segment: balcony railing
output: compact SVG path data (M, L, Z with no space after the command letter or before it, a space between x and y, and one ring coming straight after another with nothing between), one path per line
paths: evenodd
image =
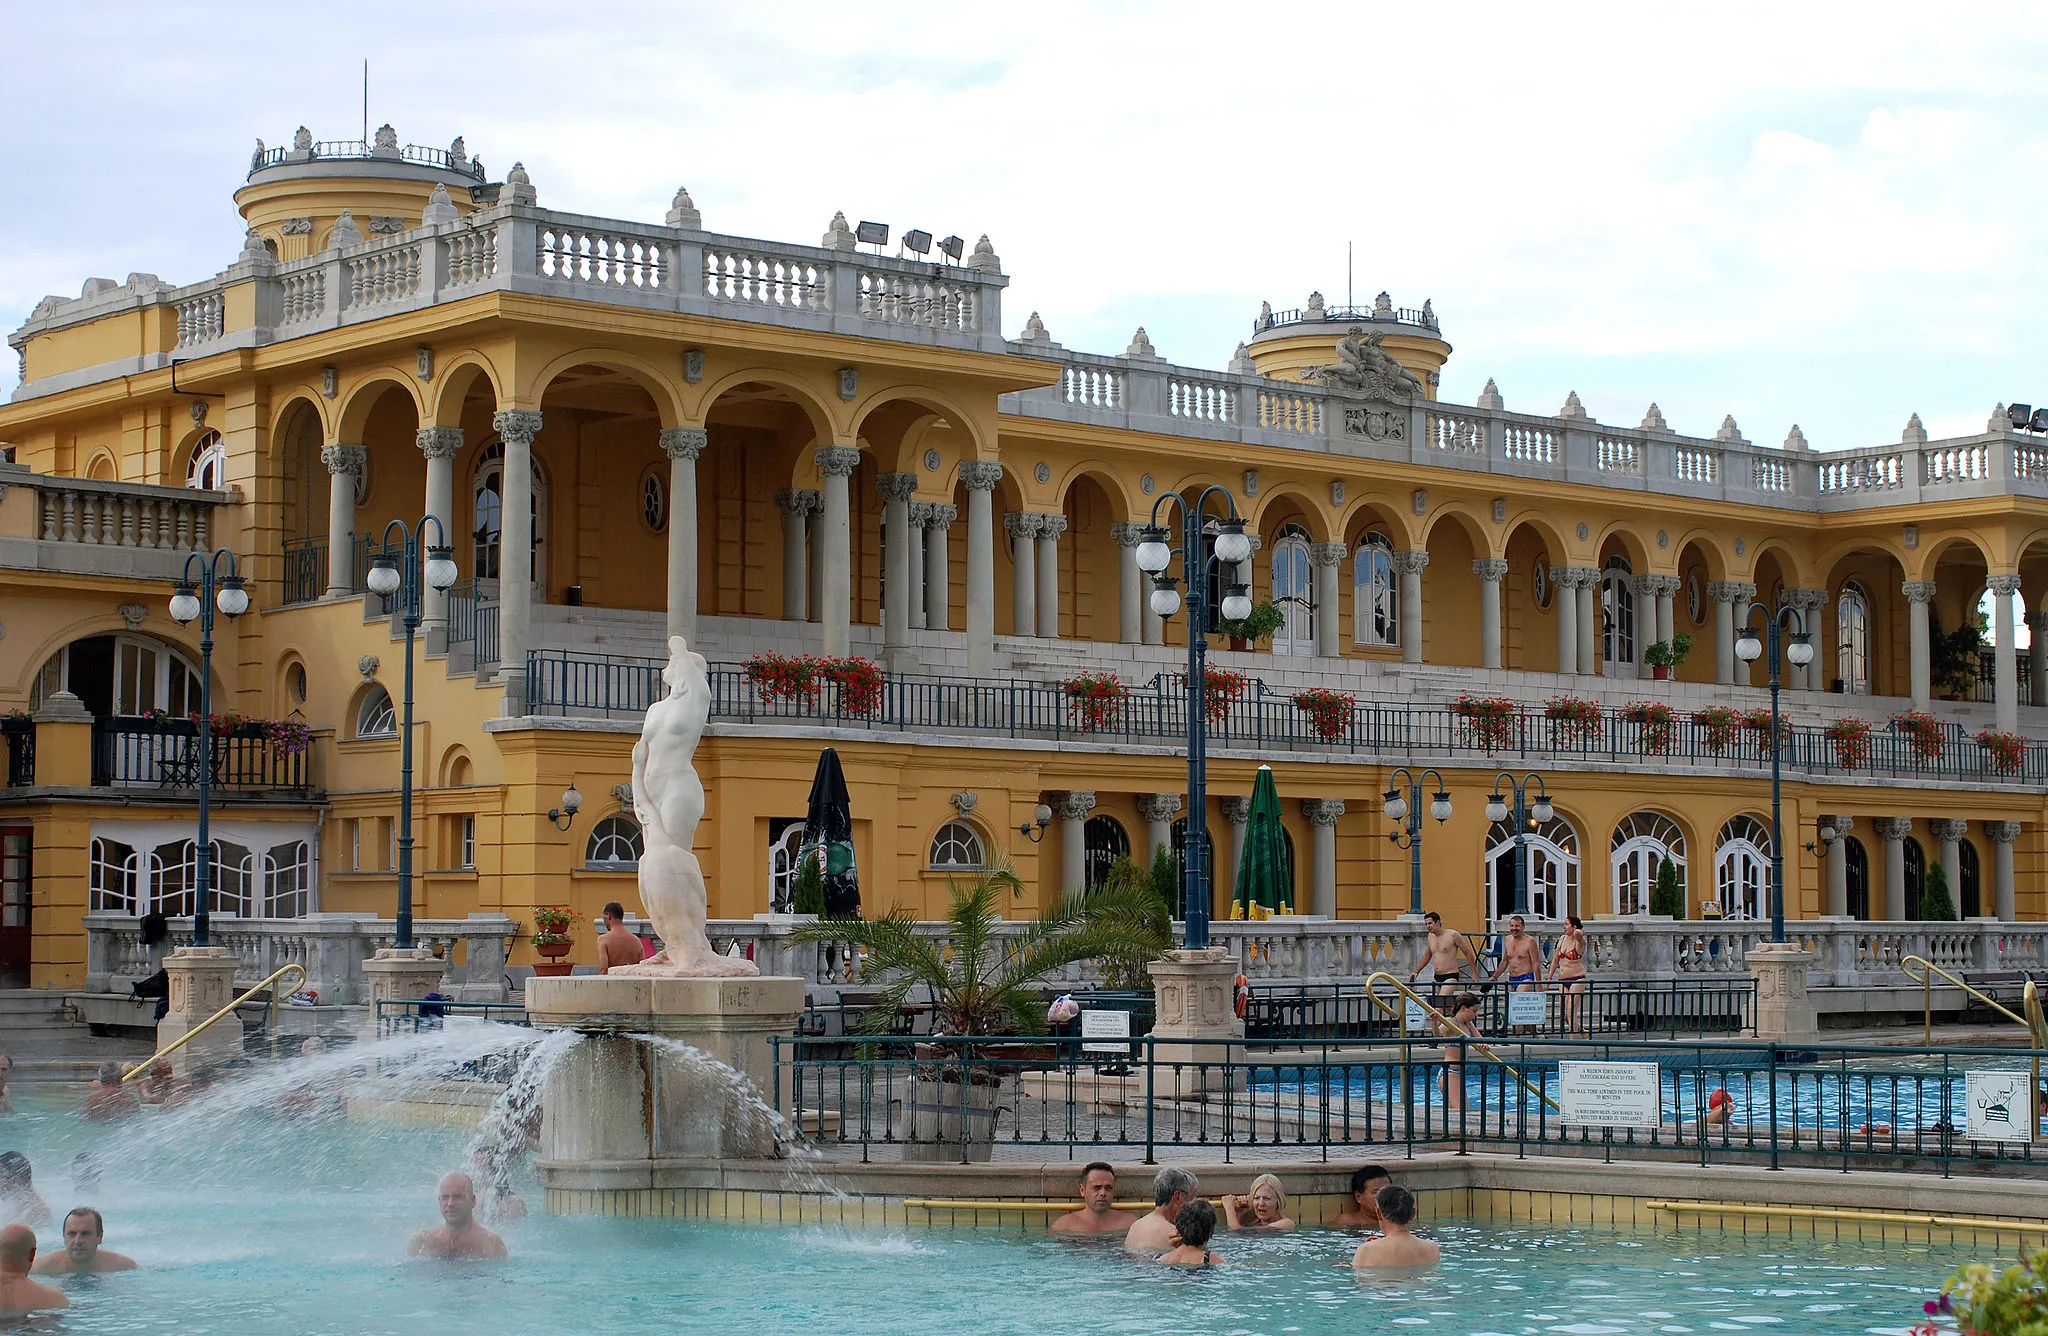
M97 787L192 789L198 786L200 771L198 723L193 719L144 716L98 717L93 722L92 783ZM265 790L305 793L310 790L305 749L289 749L271 738L260 722L217 725L210 750L212 788L224 790Z
M35 755L36 729L33 720L25 717L0 718L0 739L4 739L7 751L6 782L9 788L31 787L35 782Z

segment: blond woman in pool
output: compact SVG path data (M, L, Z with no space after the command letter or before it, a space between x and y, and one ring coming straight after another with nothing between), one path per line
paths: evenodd
M1227 1228L1232 1231L1286 1231L1296 1228L1296 1222L1286 1215L1286 1195L1279 1179L1268 1172L1254 1178L1248 1195L1226 1194L1222 1199Z

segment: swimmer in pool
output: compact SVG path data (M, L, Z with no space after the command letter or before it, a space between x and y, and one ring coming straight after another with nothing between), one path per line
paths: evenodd
M1080 1188L1081 1208L1061 1216L1052 1223L1049 1231L1055 1234L1082 1236L1127 1232L1139 1217L1113 1207L1117 1175L1112 1165L1099 1161L1088 1164L1083 1171Z
M1138 1218L1126 1233L1125 1247L1134 1251L1163 1252L1174 1246L1178 1214L1197 1194L1199 1187L1196 1176L1184 1169L1170 1167L1159 1170L1154 1179L1155 1209Z
M1380 1165L1367 1165L1354 1172L1350 1181L1350 1203L1331 1223L1331 1227L1341 1229L1377 1229L1381 1228L1376 1201L1378 1191L1392 1182L1388 1171Z
M35 1311L69 1308L68 1297L55 1289L30 1279L37 1246L34 1231L23 1224L11 1224L0 1230L0 1319L19 1319Z
M68 1212L63 1221L64 1250L46 1254L36 1261L32 1269L34 1273L55 1275L101 1273L137 1269L137 1264L130 1257L100 1247L104 1237L104 1221L100 1212L91 1207L78 1207Z
M1380 1236L1363 1241L1355 1251L1352 1264L1357 1270L1435 1265L1441 1258L1441 1249L1434 1242L1414 1236L1408 1228L1415 1216L1415 1199L1408 1190L1390 1184L1379 1192L1376 1204L1384 1232Z
M11 1150L0 1154L0 1219L25 1224L34 1230L51 1224L53 1218L47 1205L34 1188L30 1162L21 1151Z
M1192 1268L1205 1268L1221 1264L1223 1259L1206 1247L1213 1235L1217 1220L1215 1209L1205 1199L1189 1201L1176 1215L1176 1232L1180 1242L1157 1259L1161 1264Z
M1286 1215L1286 1196L1279 1179L1268 1172L1253 1179L1249 1195L1226 1194L1222 1200L1228 1228L1233 1231L1254 1230L1279 1232L1293 1230L1297 1223Z
M438 1204L444 1223L441 1227L422 1230L412 1239L408 1254L448 1260L504 1258L507 1254L502 1238L475 1221L477 1198L470 1175L458 1172L445 1175L438 1184Z
M123 1083L121 1063L108 1062L101 1064L97 1081L87 1090L80 1112L85 1120L96 1122L119 1121L141 1113L141 1100L133 1088Z

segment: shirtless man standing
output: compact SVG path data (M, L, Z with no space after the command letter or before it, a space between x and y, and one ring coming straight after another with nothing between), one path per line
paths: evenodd
M1543 968L1541 943L1525 931L1525 921L1523 915L1515 914L1509 919L1509 935L1504 939L1501 962L1490 978L1497 980L1505 973L1512 988L1517 992L1536 992L1541 986L1538 981ZM1517 1031L1526 1032L1532 1027L1518 1026Z
M1161 1253L1171 1249L1178 1234L1177 1217L1181 1208L1194 1198L1198 1190L1198 1181L1192 1173L1181 1168L1162 1168L1154 1177L1155 1209L1138 1218L1126 1234L1125 1247L1134 1251Z
M68 1308L68 1299L63 1293L28 1278L36 1256L36 1236L27 1225L11 1224L0 1230L0 1319L17 1319L39 1310Z
M32 1269L35 1274L75 1274L100 1273L136 1269L137 1265L130 1257L100 1247L104 1237L104 1222L100 1212L90 1207L78 1207L68 1212L63 1221L64 1251L47 1254L37 1260Z
M1092 1162L1084 1168L1081 1184L1082 1208L1061 1216L1050 1225L1051 1233L1067 1235L1095 1235L1127 1231L1140 1217L1113 1207L1117 1178L1115 1168L1104 1162Z
M600 973L607 973L616 966L640 963L644 957L640 940L625 929L623 909L617 901L605 904L602 914L605 930L598 940Z
M1415 1216L1414 1196L1406 1189L1390 1185L1381 1190L1376 1203L1384 1233L1361 1243L1355 1251L1352 1264L1354 1268L1385 1268L1435 1265L1441 1258L1441 1249L1434 1242L1414 1236L1408 1228Z
M445 1175L438 1184L439 1209L445 1223L440 1227L420 1231L411 1241L409 1254L448 1260L502 1258L508 1255L501 1237L477 1223L474 1217L477 1201L473 1183L467 1174L457 1172Z
M1434 968L1438 997L1453 995L1461 989L1463 958L1470 958L1476 974L1479 963L1477 956L1463 934L1445 927L1439 913L1431 911L1424 916L1427 935L1424 963ZM1417 979L1422 970L1421 964L1411 974L1411 984Z

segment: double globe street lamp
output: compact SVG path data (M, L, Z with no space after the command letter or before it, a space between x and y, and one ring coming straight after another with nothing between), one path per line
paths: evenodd
M1388 838L1398 847L1411 853L1411 915L1422 914L1421 855L1424 780L1434 777L1437 788L1428 806L1428 814L1441 825L1452 816L1452 806L1444 778L1435 768L1426 768L1417 775L1403 765L1389 775L1390 788L1384 795L1384 814L1399 827ZM1401 782L1405 778L1410 792L1404 796Z
M1217 619L1239 621L1252 612L1248 587L1238 581L1225 585L1218 606L1211 607L1210 582L1217 566L1235 568L1251 558L1251 543L1230 491L1212 484L1192 498L1170 491L1155 500L1149 524L1143 529L1135 560L1140 569L1154 578L1148 606L1163 622L1180 611L1183 599L1174 577L1165 573L1178 550L1187 587L1188 670L1187 677L1188 836L1184 842L1183 885L1186 949L1208 947L1212 849L1206 831L1206 633L1215 629ZM1162 507L1178 505L1182 520L1181 548L1170 547L1170 531L1162 521ZM1204 512L1211 496L1220 496L1229 513L1217 519L1213 536L1206 532Z
M214 858L210 834L210 796L213 761L213 722L211 708L211 660L216 609L234 619L249 609L249 595L233 552L223 547L210 554L191 552L168 605L171 617L182 626L200 622L201 680L198 734L198 816L196 850L196 896L192 942L195 947L210 946L210 906Z
M1802 669L1813 661L1814 651L1802 611L1788 605L1774 610L1758 601L1743 611L1744 624L1734 646L1735 656L1744 663L1755 662L1766 650L1753 624L1753 614L1763 612L1769 649L1771 731L1770 735L1772 840L1770 904L1772 943L1785 942L1781 808L1780 690L1782 665L1787 662ZM1788 618L1793 629L1788 644L1783 634Z
M1526 915L1529 907L1526 842L1529 827L1547 825L1555 815L1542 775L1532 772L1518 779L1509 772L1499 772L1484 810L1487 822L1497 824L1512 819L1514 835L1514 898L1513 913ZM1528 790L1533 786L1536 793L1532 799ZM1503 794L1503 780L1508 791Z

